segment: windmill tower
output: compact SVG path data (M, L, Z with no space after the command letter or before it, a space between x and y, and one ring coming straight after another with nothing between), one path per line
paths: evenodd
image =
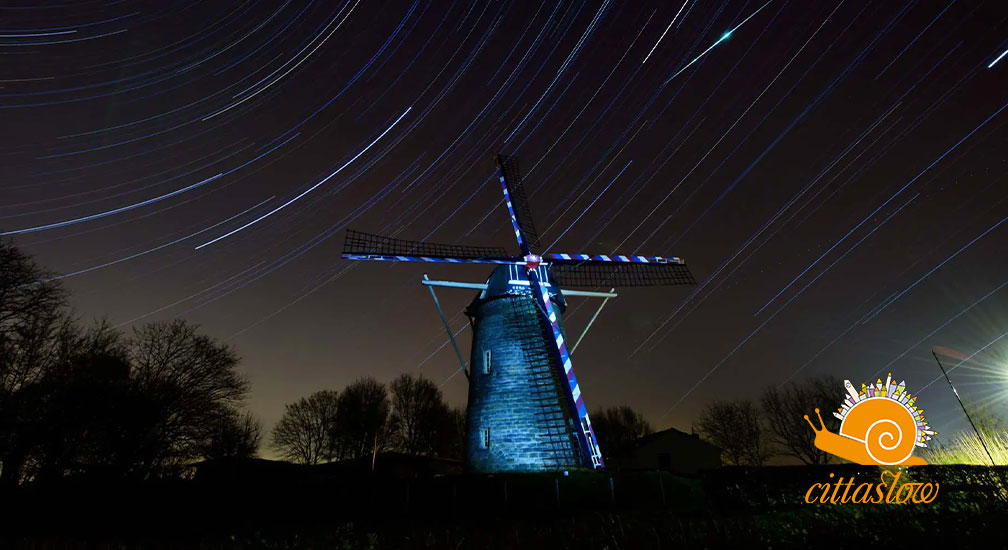
M473 326L473 345L467 375L469 382L466 458L467 468L475 472L548 471L603 467L603 460L569 355L561 316L566 307L564 292L570 295L609 296L613 294L572 290L564 291L560 287L612 287L695 284L692 276L681 258L628 255L547 254L537 255L532 250L539 245L516 159L498 154L499 178L521 256L510 255L502 248L435 244L390 238L348 230L342 257L359 260L497 264L486 284L436 282L440 285L481 290L466 310Z

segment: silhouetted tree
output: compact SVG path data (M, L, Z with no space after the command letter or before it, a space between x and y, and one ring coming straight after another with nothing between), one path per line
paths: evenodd
M23 467L33 444L25 427L32 419L42 392L38 385L64 358L59 356L66 348L59 345L60 335L68 332L71 323L66 311L66 292L50 273L39 266L28 256L16 248L7 240L0 240L0 481L8 483L20 482Z
M733 465L760 466L766 461L768 454L757 409L750 400L734 402L715 402L709 405L701 415L697 423L698 430L711 443L721 448L724 462Z
M333 449L331 455L337 459L350 459L371 456L373 452L382 450L388 445L387 436L387 427L390 405L385 386L371 377L360 379L346 387L340 395L338 400L336 420L332 434Z
M652 433L651 425L644 419L643 415L635 411L631 407L625 405L596 410L590 416L593 430L600 447L606 460L628 447L632 442L641 437Z
M462 459L465 451L466 425L466 409L452 408L447 411L447 416L444 420L444 428L438 431L439 440L436 446L436 455L448 458Z
M795 457L807 464L826 464L831 456L814 446L815 433L808 425L804 418L806 414L818 425L814 410L818 407L827 426L835 433L838 422L831 414L842 395L843 383L833 377L819 377L789 383L783 386L770 386L765 389L761 398L761 402L771 442L784 454Z
M420 376L416 377L409 374L402 374L391 382L390 389L392 411L389 422L391 439L390 444L403 452L414 455L424 455L445 453L450 442L450 433L453 429L450 408L445 404L441 390L432 382Z
M198 333L195 326L180 320L149 324L135 330L130 343L131 383L145 398L145 414L150 429L142 440L141 467L152 473L169 470L200 457L201 449L205 446L220 418L240 406L249 389L248 381L236 370L238 357L230 347Z
M11 483L84 474L145 477L175 473L181 465L212 453L252 453L259 440L253 421L237 412L249 385L236 369L238 358L229 347L196 332L196 327L181 321L144 325L129 340L102 321L86 327L67 310L66 293L52 274L44 270L6 241L0 241L0 481Z
M272 432L272 445L287 460L304 464L316 464L329 458L333 452L334 445L332 439L335 429L339 399L338 392L330 390L321 390L286 406L284 414Z
M133 391L130 386L129 366L117 332L111 330L103 323L81 333L74 343L77 351L62 368L54 370L37 383L25 388L24 392L32 406L30 414L24 415L18 430L23 440L30 442L22 478L42 480L82 474L109 474L128 472L130 440L124 438L131 411L123 408L131 399Z
M217 419L205 441L199 446L199 452L202 457L208 459L231 458L251 458L257 456L262 438L262 424L256 417L249 412L242 412L235 410L229 410Z

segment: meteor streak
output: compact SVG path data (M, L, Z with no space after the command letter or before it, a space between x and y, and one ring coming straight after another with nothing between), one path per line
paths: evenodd
M992 68L995 64L1007 55L1008 55L1008 50L1005 50L987 66L988 69Z
M705 50L684 66L662 84L663 87L696 62L710 51L716 46L730 37L733 32L744 24L768 5L773 0L768 0L768 1L738 24L734 27L728 30L716 41Z

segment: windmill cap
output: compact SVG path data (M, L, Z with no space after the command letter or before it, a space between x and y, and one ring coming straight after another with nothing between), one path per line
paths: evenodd
M487 280L487 289L480 292L474 301L474 303L508 296L529 288L525 267L521 265L498 265ZM566 302L561 291L546 266L539 266L539 274L545 274L549 284L547 288L554 304L559 307L562 313L566 308Z

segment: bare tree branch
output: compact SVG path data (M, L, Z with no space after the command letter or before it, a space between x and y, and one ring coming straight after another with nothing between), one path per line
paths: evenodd
M715 402L708 406L701 415L697 423L698 430L708 441L721 448L725 464L756 466L762 465L769 456L760 422L758 411L751 401L745 400L736 402Z
M333 447L331 436L335 428L339 395L336 391L322 390L286 406L284 414L272 432L272 446L279 451L285 459L304 464L316 464L329 458Z
M642 415L627 405L603 409L598 409L590 415L594 432L606 460L614 456L627 447L635 440L652 432L651 426Z
M838 379L831 377L820 377L798 382L791 382L784 386L769 386L764 390L761 401L770 440L784 454L797 458L806 464L826 464L831 456L814 446L815 433L808 428L803 415L811 415L818 406L823 412L822 417L832 430L836 432L836 420L827 412L834 410L842 384Z

